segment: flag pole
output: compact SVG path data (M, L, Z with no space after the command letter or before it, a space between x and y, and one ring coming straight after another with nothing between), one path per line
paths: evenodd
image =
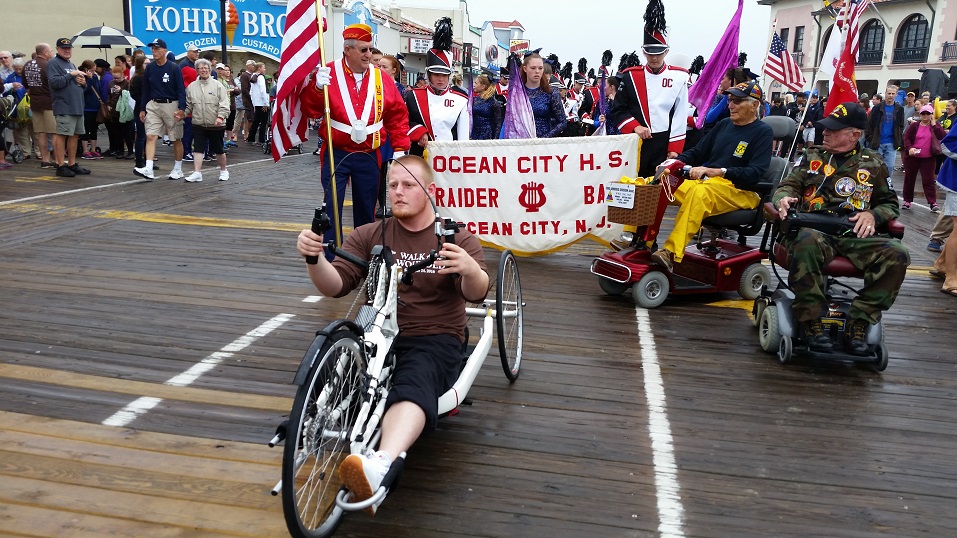
M333 213L333 224L335 232L335 243L336 247L342 246L341 231L337 192L336 179L334 165L334 156L332 142L332 135L330 101L328 90L323 89L324 105L324 122L326 130L326 143L328 148L330 175L330 182ZM320 59L321 66L326 66L325 54L323 21L325 17L323 0L316 0L317 19Z
M771 27L771 31L768 38L768 41L764 50L769 52L773 36L776 31L777 19L775 18L772 23ZM763 76L767 76L766 69L767 55L768 53L766 52L765 60L762 66L762 70L761 72ZM766 96L765 102L768 102L768 97L770 97L764 90L762 86L762 94ZM771 83L769 81L768 89L773 83L773 78ZM761 87L760 83L758 87ZM770 76L767 77L770 79Z

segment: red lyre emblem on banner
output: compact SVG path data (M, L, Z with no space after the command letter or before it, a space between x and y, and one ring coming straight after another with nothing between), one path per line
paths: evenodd
M546 203L546 198L543 192L544 184L535 182L529 182L521 186L522 192L519 198L519 202L526 210L526 212L538 212L541 207Z

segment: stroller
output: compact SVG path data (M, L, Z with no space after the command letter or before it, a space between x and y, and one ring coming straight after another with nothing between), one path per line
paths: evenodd
M9 160L18 164L23 162L26 156L24 152L17 143L14 134L14 130L17 124L17 109L12 95L8 95L0 98L0 138Z
M272 151L271 147L272 131L272 120L275 110L275 104L276 100L270 97L269 112L268 118L271 119L267 125L265 140L262 146L263 153L269 155ZM295 151L300 155L303 153L302 143L292 147L287 150L287 155Z

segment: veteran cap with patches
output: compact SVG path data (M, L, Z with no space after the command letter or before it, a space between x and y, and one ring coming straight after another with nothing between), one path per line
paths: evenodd
M748 97L753 98L759 101L763 100L763 94L759 85L754 82L743 82L723 92L725 94L741 97Z
M836 106L830 115L817 122L819 126L829 130L838 130L850 127L861 129L865 128L867 120L867 114L863 108L857 102L849 101Z

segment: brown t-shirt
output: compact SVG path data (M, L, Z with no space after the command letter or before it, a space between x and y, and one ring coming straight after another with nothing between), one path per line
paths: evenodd
M461 290L461 278L437 273L438 268L433 265L415 272L412 286L400 285L397 322L403 336L422 336L440 334L455 335L461 343L465 337L466 316L464 311L466 301L475 302L481 301L484 297L463 297ZM394 218L386 221L385 244L392 250L397 264L407 267L427 257L430 251L437 248L437 239L431 226L419 232L411 232L402 227ZM373 247L382 243L382 226L380 221L358 227L344 242L343 249L361 258L368 260ZM332 263L343 279L343 288L335 297L342 297L357 287L363 276L362 270L350 262L337 257ZM465 229L455 235L455 243L462 247L478 263L482 270L488 272L479 240Z

